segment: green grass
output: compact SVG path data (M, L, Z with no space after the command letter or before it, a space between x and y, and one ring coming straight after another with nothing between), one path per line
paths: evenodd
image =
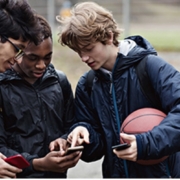
M180 37L180 31L174 31L174 29L171 33L171 31L167 31L163 30L165 31L135 31L130 35L138 35L138 34L142 36L148 40L153 46L157 51L165 51L170 52L174 51L177 52L179 51L180 53L180 41L179 43Z
M176 52L180 52L180 30L173 30L175 29L170 30L165 29L163 30L131 30L133 31L129 34L132 35L140 35L147 39L157 51ZM59 46L59 44L57 42L58 36L57 38L57 34L58 33L54 34L54 44ZM123 39L123 33L120 39Z

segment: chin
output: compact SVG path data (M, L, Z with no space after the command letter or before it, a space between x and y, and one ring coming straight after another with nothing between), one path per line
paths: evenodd
M102 67L91 67L92 70L97 70L101 68Z

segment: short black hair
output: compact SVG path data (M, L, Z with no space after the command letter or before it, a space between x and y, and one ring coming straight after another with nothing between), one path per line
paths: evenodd
M52 40L52 31L50 26L47 20L42 16L38 14L37 15L37 16L39 23L41 27L41 31L38 32L42 34L38 36L42 36L42 39L45 39L50 37Z
M42 37L38 36L38 32L39 32L41 28L39 24L37 19L35 10L33 10L26 0L0 0L0 35L17 40L21 38L24 41L28 41L33 42L38 45L40 41L41 42Z

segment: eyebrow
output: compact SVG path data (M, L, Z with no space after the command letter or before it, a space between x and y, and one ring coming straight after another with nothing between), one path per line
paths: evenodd
M28 56L38 56L39 58L39 55L32 53L27 54L26 52L24 53ZM47 54L43 57L50 55L54 54L52 53L54 52L51 52Z
M46 56L51 55L53 54L52 50L51 52L46 55Z

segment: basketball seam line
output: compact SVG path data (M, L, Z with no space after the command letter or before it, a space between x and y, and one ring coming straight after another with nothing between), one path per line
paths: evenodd
M144 114L145 115L141 115L136 117L132 119L123 127L122 128L122 132L126 126L132 121L135 119L136 119L143 116L147 116L148 115L148 116L153 115L159 116L162 117L166 118L162 115L156 114Z

